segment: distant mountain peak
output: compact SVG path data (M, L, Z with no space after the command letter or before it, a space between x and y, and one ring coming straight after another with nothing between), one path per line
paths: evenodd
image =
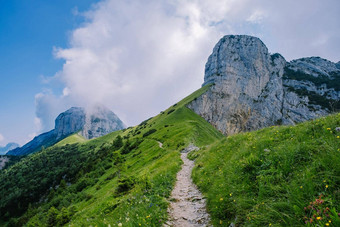
M58 116L55 121L55 128L54 130L57 136L56 139L58 140L63 138L73 133L80 131L84 127L86 114L85 113L84 108L80 107L71 107L71 108L60 114Z
M0 155L4 155L5 154L9 151L18 147L19 147L19 144L12 142L10 143L9 143L5 146L4 147L0 147Z
M88 109L81 107L72 107L64 112L58 115L55 121L55 128L48 132L42 134L36 137L31 141L26 144L21 148L17 148L8 152L8 154L13 155L26 155L40 150L43 146L46 147L50 146L70 135L79 132L79 134L88 139L99 137L107 134L111 132L123 129L125 126L121 120L119 119L117 115L103 105L95 105Z

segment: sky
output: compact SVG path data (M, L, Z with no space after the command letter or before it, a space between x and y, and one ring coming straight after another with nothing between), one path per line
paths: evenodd
M167 108L199 88L203 82L205 64L214 46L222 36L230 34L245 34L259 37L266 45L271 53L280 53L288 60L311 56L319 56L335 62L340 61L340 0L288 0L284 1L266 0L86 0L62 0L54 1L32 0L0 0L0 147L10 142L16 142L22 145L40 133L50 130L54 127L54 120L58 114L73 106L87 107L99 103L105 105L117 114L126 125L133 126Z

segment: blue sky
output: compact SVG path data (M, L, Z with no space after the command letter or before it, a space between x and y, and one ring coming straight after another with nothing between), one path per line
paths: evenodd
M214 46L223 35L232 34L246 34L259 37L267 46L271 53L279 52L288 60L311 56L319 56L336 62L340 60L340 0L288 0L284 1L262 0L123 0L60 0L56 1L30 0L0 0L0 147L9 142L16 142L22 145L35 135L53 128L55 116L72 106L88 106L98 103L104 104L112 110L128 125L134 125L158 113L200 87L203 81L205 63Z
M16 141L23 143L28 139L28 135L36 131L33 119L35 118L35 95L40 92L43 86L41 76L53 76L62 66L63 60L54 58L53 53L53 47L67 47L69 32L83 22L83 17L75 14L76 11L83 12L87 10L97 1L91 0L61 0L55 1L33 0L28 1L24 0L10 0L12 1L1 0L0 7L0 76L1 80L0 85L0 133L5 137L4 142L0 141L0 145L10 141Z

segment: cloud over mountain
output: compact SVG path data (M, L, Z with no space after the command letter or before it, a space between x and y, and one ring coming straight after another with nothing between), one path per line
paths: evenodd
M71 32L69 48L55 48L54 53L56 57L65 60L63 67L50 82L50 86L62 82L64 89L61 93L43 92L36 96L37 116L42 124L42 130L49 129L56 115L73 105L82 106L103 103L115 112L127 125L133 125L155 114L201 86L203 80L204 66L213 46L222 35L234 33L257 35L266 42L271 50L281 52L287 59L308 55L320 55L332 60L339 58L340 46L338 42L340 21L338 13L339 4L336 0L318 1L287 1L273 4L271 0L259 1L211 0L181 1L177 0L167 1L137 1L107 0L94 5L92 10L83 14L86 19L85 24Z

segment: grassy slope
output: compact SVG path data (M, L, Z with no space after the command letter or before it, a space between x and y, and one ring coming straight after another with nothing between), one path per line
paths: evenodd
M86 141L86 139L80 135L76 133L77 134L74 134L60 141L56 144L53 146L65 146L67 144L81 143Z
M117 185L117 177L107 182L104 181L116 171L114 168L110 169L99 179L99 183L85 191L94 197L88 201L81 202L76 205L78 212L70 223L71 226L89 225L89 224L101 226L109 223L114 224L122 223L125 226L160 226L166 219L167 198L169 197L175 181L176 174L180 168L181 162L178 152L190 143L194 143L198 146L202 146L207 145L223 137L222 135L200 117L184 106L189 101L206 91L207 87L201 89L159 115L143 123L139 126L128 129L120 135L131 140L138 138L143 138L143 135L151 129L157 129L157 131L146 137L138 148L129 153L126 158L124 174L128 177L132 177L140 180L135 188L127 194L122 196L116 196L114 192ZM96 143L101 140L112 141L112 136L107 136L91 142ZM145 188L148 184L153 185L145 191ZM161 149L159 142L163 144Z
M195 114L184 105L205 92L209 87L204 87L168 109L157 116L142 123L138 126L104 136L100 138L84 142L79 145L56 146L31 156L30 160L38 159L42 156L53 155L54 150L58 149L58 153L71 147L85 154L89 151L89 157L95 157L86 163L86 168L79 169L80 173L70 186L61 186L48 196L45 202L33 205L21 218L11 221L22 223L28 221L28 225L36 226L49 224L63 223L63 219L71 221L66 225L75 226L105 226L109 224L115 226L121 223L125 226L161 226L167 217L167 201L176 179L176 174L180 168L181 164L179 151L192 142L197 146L206 146L224 137L202 118ZM119 134L123 138L124 146L118 151L112 148L112 143ZM5 173L12 177L14 171L20 167L20 162ZM66 140L74 142L74 136Z
M272 127L249 133L244 133L229 137L215 143L205 150L191 155L193 159L198 156L193 174L194 181L208 198L208 209L212 216L215 226L227 226L231 222L235 222L239 225L246 226L297 226L304 225L306 221L312 222L307 225L324 226L340 226L338 214L340 206L340 133L334 129L340 126L340 114L338 114L293 126ZM316 200L321 195L321 200Z
M23 216L11 222L27 223L28 226L45 226L49 223L55 226L59 223L66 223L71 226L117 226L120 222L124 226L161 226L167 217L167 201L175 181L175 176L181 165L179 151L191 143L201 147L200 151L192 153L191 157L197 160L193 175L195 181L208 199L208 209L211 214L215 226L228 226L232 221L245 226L299 226L312 217L314 223L325 226L326 222L331 226L340 226L339 219L335 217L339 211L340 191L340 132L336 132L335 127L340 126L340 115L335 115L294 126L273 127L249 133L245 133L225 138L203 119L184 106L188 102L206 91L208 87L204 87L155 117L146 121L135 127L112 133L94 140L82 141L74 137L68 138L61 144L29 156L0 174L0 180L7 182L9 176L26 177L18 170L35 168L35 162L48 159L51 166L45 167L38 166L41 171L50 171L54 177L51 186L56 189L45 197L45 202L34 204ZM66 182L71 182L69 187L58 183L69 167L69 162L78 157L83 158L79 166L72 166L74 170L78 169L79 173L74 179L66 177ZM112 148L112 142L119 136L123 137L124 146L118 150ZM309 208L310 203L319 210L324 211L327 206L331 210L313 217L315 211ZM64 167L63 152L69 161ZM34 180L39 181L39 175L34 175ZM59 162L57 169L52 166ZM322 194L321 201L316 199ZM81 143L68 145L76 141ZM25 183L27 179L19 181Z

